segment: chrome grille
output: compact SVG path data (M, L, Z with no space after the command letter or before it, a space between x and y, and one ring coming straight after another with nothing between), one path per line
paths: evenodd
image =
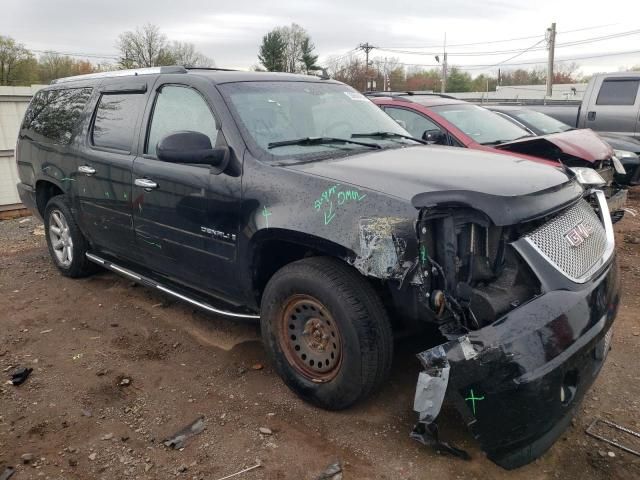
M607 252L608 241L605 229L600 219L588 202L583 199L525 237L533 245L559 270L574 281L580 281L589 274L593 267L602 260ZM587 238L582 238L582 243L574 246L565 236L581 224L589 226L591 231Z

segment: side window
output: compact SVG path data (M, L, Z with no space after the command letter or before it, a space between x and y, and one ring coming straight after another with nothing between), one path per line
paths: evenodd
M634 105L640 83L640 79L611 79L603 81L596 102L597 105Z
M158 142L165 136L173 132L188 130L203 133L210 138L212 146L216 146L217 131L214 117L203 97L194 89L182 86L169 85L162 88L157 94L145 149L145 153L155 156Z
M402 122L406 125L405 129L413 136L421 139L423 134L426 130L440 130L440 127L430 120L418 113L406 109L391 107L385 107L386 113L390 115L394 120L398 120Z
M40 135L47 141L51 143L66 145L71 142L73 129L77 124L84 109L92 93L92 88L76 88L72 89L43 90L37 93L32 100L26 113L22 125L22 135L30 133Z
M138 116L144 104L145 96L141 94L103 94L97 106L91 138L94 146L121 150L127 152L131 151Z

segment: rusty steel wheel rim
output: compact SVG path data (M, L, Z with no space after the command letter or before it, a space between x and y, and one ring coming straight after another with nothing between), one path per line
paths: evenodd
M325 382L334 378L339 371L342 359L342 343L338 327L329 311L321 302L309 295L295 295L290 298L281 311L279 334L280 345L289 363L300 373L307 378L315 382Z

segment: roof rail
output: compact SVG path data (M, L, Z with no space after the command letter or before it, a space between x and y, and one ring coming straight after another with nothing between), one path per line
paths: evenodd
M133 69L118 70L102 72L60 78L51 81L51 84L57 84L81 80L86 80L103 78L118 77L156 74L167 73L187 73L187 69L182 66L163 66L159 67L152 67Z
M364 92L365 95L370 96L402 97L407 96L417 96L421 95L428 96L433 96L450 99L454 99L458 100L458 98L449 95L427 91L371 91L367 92Z
M187 67L183 67L187 70L201 70L222 71L239 71L236 69L225 68L213 67L205 67L189 66L185 66Z

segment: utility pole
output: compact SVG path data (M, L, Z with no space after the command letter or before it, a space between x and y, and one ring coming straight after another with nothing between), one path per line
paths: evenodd
M550 28L547 29L548 58L547 76L546 83L546 97L552 97L553 79L554 57L556 30L556 23L552 23Z
M364 90L366 91L369 90L369 52L375 48L375 47L371 45L367 42L368 43L360 44L357 49L363 50L365 53L366 60L365 67L365 86Z
M447 63L446 40L446 33L445 31L444 38L443 58L442 69L442 70L441 93L445 93L446 89L447 75L447 67L448 67Z

